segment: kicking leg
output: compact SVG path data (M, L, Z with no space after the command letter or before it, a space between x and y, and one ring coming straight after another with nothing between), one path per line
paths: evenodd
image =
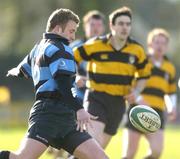
M149 143L150 149L149 147L148 157L145 158L150 159L156 159L160 158L161 155L163 150L164 142L164 135L163 130L160 130L156 132L151 134L147 134L145 135ZM157 143L158 140L158 145Z
M9 157L10 158L2 158L3 159L25 159L23 158L30 159L38 159L47 148L47 146L38 141L37 141L33 139L25 138L20 147L18 151L16 152L10 152ZM0 157L1 159L1 156Z
M74 156L75 156L79 159L108 159L108 158L103 150L97 142L93 139L88 139L90 140L87 140L81 144L76 148L74 152Z

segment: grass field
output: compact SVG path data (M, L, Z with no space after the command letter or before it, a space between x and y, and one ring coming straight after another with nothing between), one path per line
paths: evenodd
M179 127L175 126L171 126L173 127L169 127L166 129L165 138L166 138L165 143L165 148L162 156L161 159L180 159L180 153L179 149L180 145L180 125ZM9 128L3 127L5 128L0 128L0 150L4 149L15 150L17 149L22 137L24 136L25 130L24 128ZM107 153L110 158L111 159L120 159L121 153L121 146L122 130L120 129L117 135L114 137L113 138L110 144L106 150ZM148 146L145 140L144 141L143 137L140 143L140 147L138 152L136 156L136 159L142 159L145 154L147 150ZM50 159L52 158L45 153L40 159ZM158 140L157 143L158 145Z

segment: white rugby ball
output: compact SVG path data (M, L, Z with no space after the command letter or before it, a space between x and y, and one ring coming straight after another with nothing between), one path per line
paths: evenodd
M131 109L129 113L129 117L130 121L135 128L142 132L147 133L152 133L157 131L161 126L161 120L159 115L155 110L148 106L144 105L137 105Z

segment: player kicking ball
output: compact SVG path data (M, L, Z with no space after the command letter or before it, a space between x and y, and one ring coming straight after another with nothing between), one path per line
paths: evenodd
M68 44L75 39L75 35L79 22L79 17L70 10L68 9L57 9L50 16L47 23L46 33L43 35L43 39L38 43L34 47L31 51L17 67L9 71L8 72L7 76L18 76L32 78L35 90L35 94L36 100L30 112L28 131L25 138L17 152L3 151L0 152L0 159L38 159L48 147L51 146L58 149L62 148L80 159L108 159L103 150L98 144L88 133L83 131L84 127L86 127L91 123L91 119L97 119L85 111L75 96L73 96L71 91L72 85L72 78L75 74L75 64L72 51Z

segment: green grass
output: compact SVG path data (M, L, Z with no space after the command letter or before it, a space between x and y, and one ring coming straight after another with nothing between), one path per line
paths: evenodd
M180 159L180 154L179 150L180 144L180 127L169 127L166 129L165 136L165 148L162 156L161 159ZM0 128L0 150L4 149L15 150L17 149L24 134L26 130L23 128L9 128L3 127L5 128ZM122 130L120 129L117 135L113 137L110 144L107 148L106 151L110 159L120 159L122 146L121 147L122 135ZM148 146L146 141L145 141L143 137L142 140L141 139L139 150L136 156L136 159L141 159L146 154ZM50 159L52 158L45 153L40 159ZM157 143L158 145L158 140Z
M163 154L161 157L161 159L180 159L180 153L179 149L180 145L180 127L174 128L176 127L170 127L166 129L165 134L165 147L163 153ZM107 147L106 151L110 158L111 159L120 159L122 147L122 130L119 130L118 134L112 138L110 145ZM135 159L141 159L146 155L148 148L148 144L146 140L142 136L140 143L138 151ZM157 143L158 145L158 140Z

